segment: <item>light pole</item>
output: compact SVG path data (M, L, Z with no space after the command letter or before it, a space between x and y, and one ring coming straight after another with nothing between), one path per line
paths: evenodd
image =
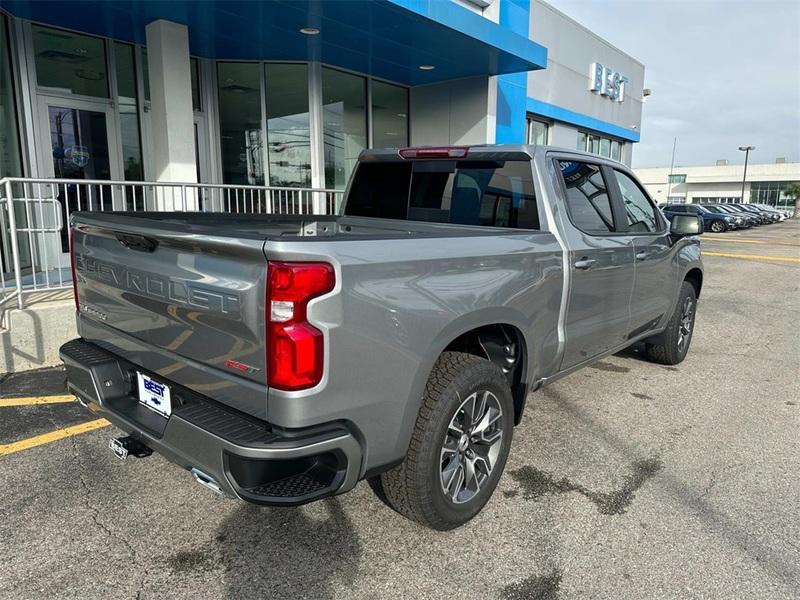
M743 176L741 192L740 202L744 204L744 192L745 188L746 176L749 154L750 151L755 149L755 146L740 146L738 149L745 152L745 159Z

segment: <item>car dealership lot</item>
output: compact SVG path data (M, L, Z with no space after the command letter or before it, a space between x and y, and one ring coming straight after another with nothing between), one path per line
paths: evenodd
M643 362L636 349L605 359L531 396L522 425L516 429L511 457L494 499L475 520L458 530L444 534L426 530L389 510L364 482L349 494L300 508L264 509L217 497L193 482L191 476L157 456L119 462L106 447L115 429L104 427L23 450L8 445L96 419L81 407L67 403L0 406L0 503L0 597L169 598L398 598L766 597L783 598L800 596L800 520L798 516L800 443L800 224L789 222L704 238L706 276L692 348L686 361L675 368ZM0 385L4 398L59 395L60 370L5 378Z

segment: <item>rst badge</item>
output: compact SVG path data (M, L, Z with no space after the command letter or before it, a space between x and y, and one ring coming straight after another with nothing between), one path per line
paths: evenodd
M261 370L260 368L248 365L237 361L231 360L225 360L225 366L239 371L243 373L253 374Z

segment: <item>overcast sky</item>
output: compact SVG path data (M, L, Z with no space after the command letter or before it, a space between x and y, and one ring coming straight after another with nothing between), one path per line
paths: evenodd
M673 138L677 137L676 165L714 164L717 159L728 159L733 164L742 164L745 154L736 149L741 145L755 145L756 149L750 156L750 162L771 163L779 156L800 163L800 0L545 0L555 7L645 64L645 87L654 90L643 106L642 138L633 151L633 167L670 166Z

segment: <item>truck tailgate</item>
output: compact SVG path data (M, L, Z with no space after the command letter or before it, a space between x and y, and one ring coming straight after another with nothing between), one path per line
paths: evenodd
M79 329L83 337L124 355L137 365L202 393L214 392L214 396L250 413L263 418L266 413L264 307L267 262L263 252L264 236L243 235L233 227L217 228L211 232L181 223L127 216L84 214L75 215L73 240L79 304Z

